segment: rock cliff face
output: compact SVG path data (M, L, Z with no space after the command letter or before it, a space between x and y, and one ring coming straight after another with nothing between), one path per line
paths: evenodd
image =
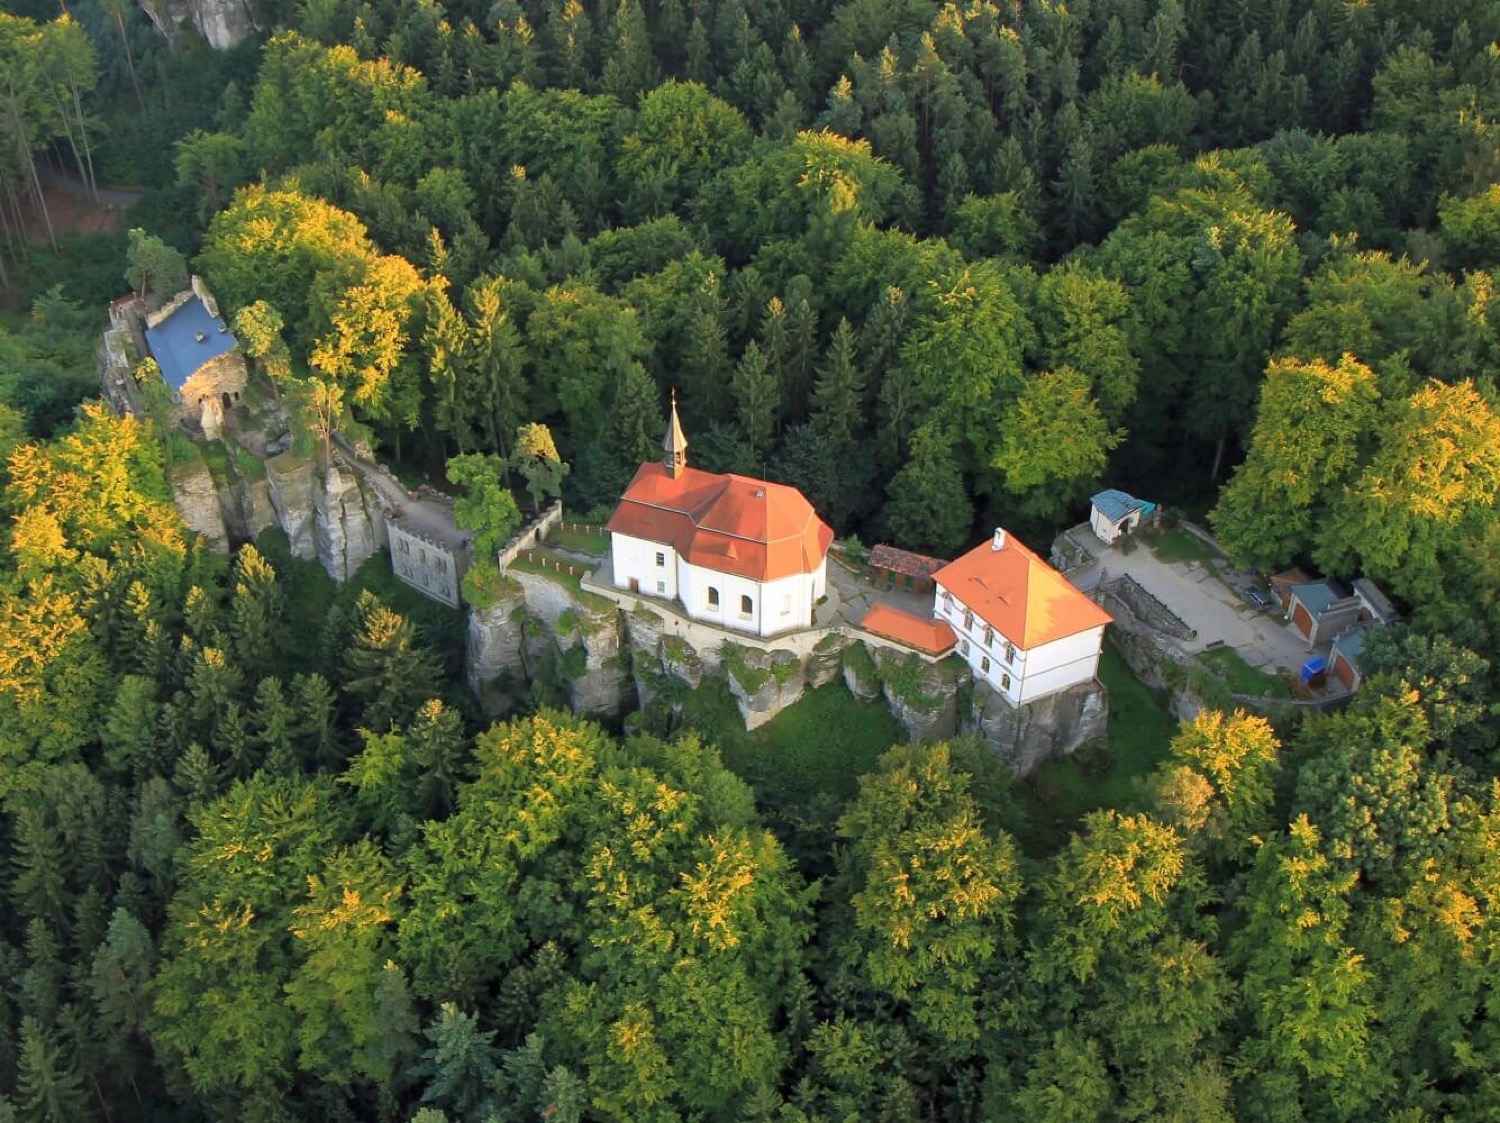
M240 541L251 541L264 530L278 523L276 512L270 500L269 484L266 478L250 480L237 477L233 483L218 489L218 500L225 527L231 538Z
M1064 690L1020 707L1013 707L984 683L977 684L968 713L964 714L964 729L980 733L1000 754L1018 775L1025 776L1038 765L1051 757L1068 754L1088 743L1106 736L1109 709L1107 688L1097 682L1090 682Z
M318 556L314 533L314 464L289 452L266 460L268 495L279 524L287 537L292 555L302 560L311 560Z
M344 582L383 545L384 522L377 498L368 493L357 475L342 471L331 463L321 479L322 486L313 488L313 539L317 560L336 581Z
M1067 753L1105 734L1109 699L1102 685L1089 683L1015 711L985 687L976 688L966 666L953 658L932 665L912 655L837 634L826 636L804 658L789 650L763 650L713 634L713 644L696 647L672 622L646 604L623 610L605 599L575 590L548 576L511 570L493 606L470 612L467 677L489 713L503 713L521 701L534 683L550 688L578 712L613 720L632 709L664 706L676 716L686 695L712 677L724 679L747 729L759 728L812 690L841 678L855 698L868 702L882 698L914 742L947 739L961 730L980 733L1022 775L1050 756Z
M214 49L223 49L234 46L255 34L258 29L249 4L244 0L141 0L141 6L159 33L168 39L174 39L182 22L189 22Z
M949 660L930 665L913 655L903 655L888 648L876 647L870 652L882 685L881 690L892 713L904 726L912 742L936 741L952 737L957 732L959 692L971 682L968 670Z
M187 527L209 539L216 551L228 552L228 535L220 502L219 491L206 464L196 458L173 467L170 480L174 501Z
M524 697L526 680L522 651L522 627L526 614L525 595L517 583L508 581L503 584L494 603L483 609L470 608L466 664L468 683L488 713L500 713L512 707Z
M755 730L802 697L807 682L803 662L793 653L786 651L762 651L730 644L724 659L730 691L735 700L747 730Z
M636 694L626 665L624 631L616 605L596 597L575 595L573 591L549 577L513 570L508 575L520 588L524 612L519 619L520 645L524 674L529 682L547 678L564 693L573 711L607 719L621 717ZM508 635L502 639L501 657L511 641Z

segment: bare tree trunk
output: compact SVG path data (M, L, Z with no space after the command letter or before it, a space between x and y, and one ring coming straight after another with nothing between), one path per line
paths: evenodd
M138 101L139 108L144 112L144 100L139 83L124 21L123 10L123 0L117 0L117 4L114 8L114 12L135 94Z
M70 92L72 96L75 115L78 121L83 147L86 166L86 177L91 197L96 204L98 200L97 182L92 161L91 150L87 135L87 125L81 107L81 102L76 85L69 83Z

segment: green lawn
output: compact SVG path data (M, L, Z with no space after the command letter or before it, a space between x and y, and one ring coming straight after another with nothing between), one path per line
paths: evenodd
M1169 742L1177 731L1177 722L1158 698L1135 677L1113 646L1106 644L1098 674L1111 693L1107 749L1086 749L1072 755L1047 762L1033 772L1021 786L1020 796L1030 825L1020 841L1034 856L1049 853L1060 847L1083 815L1100 807L1131 808L1138 800L1135 781L1149 773L1166 755Z
M534 563L526 559L523 553L511 562L509 569L538 574L553 580L567 588L585 605L592 608L603 609L612 606L613 602L583 589L580 576L558 569ZM551 553L544 549L529 552L553 562L560 562L577 570L587 568L575 559Z
M702 686L689 695L684 705L684 724L718 747L726 765L753 786L760 801L781 812L832 823L858 788L858 776L873 769L879 757L892 745L906 742L905 732L882 701L862 704L839 681L810 692L757 731L746 732L728 687L722 680L705 679Z
M548 532L546 541L549 546L597 557L604 557L609 551L610 540L608 535L602 532L592 532L569 530L557 527Z
M1250 665L1233 648L1221 648L1203 653L1198 658L1226 680L1231 691L1240 694L1273 697L1279 699L1291 699L1291 692L1284 677L1262 671Z
M1217 553L1193 534L1179 528L1171 528L1149 539L1152 550L1161 561L1170 563L1197 561L1210 565L1221 560Z

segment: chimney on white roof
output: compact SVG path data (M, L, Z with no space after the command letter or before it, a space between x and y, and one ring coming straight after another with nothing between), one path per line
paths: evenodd
M992 550L997 552L1003 550L1006 544L1006 532L1002 527L997 527L994 532L992 543Z

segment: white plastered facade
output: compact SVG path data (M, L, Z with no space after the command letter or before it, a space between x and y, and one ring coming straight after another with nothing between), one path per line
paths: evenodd
M934 617L948 622L958 639L954 651L966 661L975 677L987 683L1014 706L1027 703L1096 678L1105 626L1101 625L1025 650L970 610L939 583L935 590Z
M1122 519L1118 521L1109 520L1097 507L1091 507L1090 524L1094 534L1106 545L1111 545L1123 534L1134 530L1138 525L1141 513L1139 508L1133 509Z
M815 603L826 593L826 558L812 573L798 574L772 581L759 581L686 562L672 546L614 532L610 538L614 588L678 601L689 618L730 630L765 637L811 626Z

